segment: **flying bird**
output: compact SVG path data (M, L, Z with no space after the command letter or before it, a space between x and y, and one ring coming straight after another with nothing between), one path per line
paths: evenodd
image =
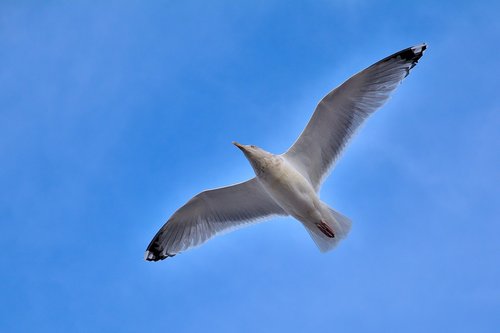
M291 216L302 223L322 253L332 249L348 234L352 221L320 200L318 192L322 183L348 141L363 121L386 102L394 90L416 64L426 49L426 44L421 44L400 51L379 61L358 73L330 92L319 102L307 126L294 144L283 154L275 155L253 145L245 145L233 142L243 153L252 167L256 176L250 180L229 186L201 192L195 196L173 214L152 239L145 253L145 260L156 261L171 257L181 252L204 243L216 235L275 216Z

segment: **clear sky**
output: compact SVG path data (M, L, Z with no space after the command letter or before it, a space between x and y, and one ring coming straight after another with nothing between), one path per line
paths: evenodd
M493 332L500 327L500 130L499 58L500 50L500 6L497 1L189 1L1 1L0 6L0 295L0 332ZM421 42L429 43L428 51L385 107L368 120L349 146L321 191L322 199L354 221L350 236L334 251L322 255L299 223L284 217L215 238L203 246L158 263L144 262L143 252L156 231L173 212L197 192L251 178L253 171L240 151L231 145L231 140L258 145L277 154L285 151L301 132L320 97L353 74L389 54Z

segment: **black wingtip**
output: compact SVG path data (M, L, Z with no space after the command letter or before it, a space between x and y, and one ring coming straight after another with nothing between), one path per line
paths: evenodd
M398 58L408 62L411 62L413 67L423 55L424 51L427 49L427 45L424 43L418 45L404 49L389 56L381 60L380 62L384 62L396 59Z
M406 69L406 73L405 77L409 75L411 69L415 67L419 60L423 55L424 51L427 49L427 45L424 43L418 45L404 49L389 56L385 58L373 65L374 66L378 65L378 64L390 61L398 60L400 59L411 65Z
M149 250L146 250L144 258L147 261L151 261L155 262L163 260L170 257L174 257L176 255L174 254L165 254L161 252L157 251L152 251L148 249Z
M175 256L175 254L172 254L165 251L158 241L158 234L161 234L161 230L153 239L147 248L145 252L144 259L147 261L154 261L154 262L166 259L166 258Z
M422 44L417 46L411 47L394 54L393 58L395 57L399 57L404 60L413 62L417 62L422 56L427 47L426 44Z

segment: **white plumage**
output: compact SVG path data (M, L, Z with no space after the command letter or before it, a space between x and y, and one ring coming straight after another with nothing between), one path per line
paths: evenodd
M158 261L199 245L216 235L276 215L291 215L303 224L321 251L327 251L336 246L341 239L345 238L350 229L351 223L349 219L331 208L319 199L318 192L323 181L349 139L364 120L386 102L392 92L418 62L426 48L425 43L403 50L383 59L355 75L325 96L319 103L310 121L298 139L285 154L275 155L265 151L261 148L233 143L245 153L257 176L245 182L217 189L204 191L194 197L177 211L172 216L157 233L146 250L145 259L151 261Z

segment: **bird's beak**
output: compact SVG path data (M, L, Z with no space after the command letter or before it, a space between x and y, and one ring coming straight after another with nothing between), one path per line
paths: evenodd
M245 149L244 145L242 145L237 142L234 141L232 142L233 144L234 145L240 149L240 150L245 151Z

